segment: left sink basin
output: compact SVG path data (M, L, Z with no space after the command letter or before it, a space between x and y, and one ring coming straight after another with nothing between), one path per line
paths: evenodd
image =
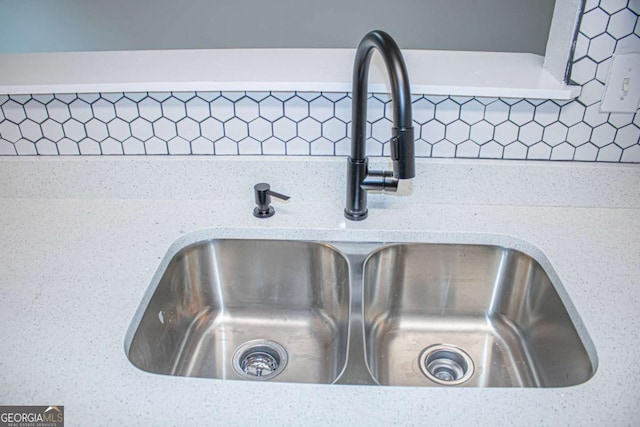
M289 382L334 383L346 365L348 344L349 306L349 265L347 259L332 246L315 242L219 239L199 242L180 250L170 261L148 303L139 309L142 313L128 350L128 358L136 367L149 372L169 375L225 379L247 379Z

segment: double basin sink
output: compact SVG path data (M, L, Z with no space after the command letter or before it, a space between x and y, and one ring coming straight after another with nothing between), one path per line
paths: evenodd
M218 239L199 242L185 247L172 257L147 301L143 302L131 325L131 337L125 346L130 363L145 371L159 374L220 379L404 386L511 387L561 387L581 384L593 376L598 361L585 328L577 328L578 318L567 297L561 298L550 276L534 258L515 249L486 245L407 243L396 244Z

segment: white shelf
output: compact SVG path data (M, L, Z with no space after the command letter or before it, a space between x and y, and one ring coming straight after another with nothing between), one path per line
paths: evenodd
M225 49L221 50L169 50L0 54L0 94L175 91L310 91L351 92L351 78L355 49ZM565 85L543 69L543 57L538 55L509 53L403 50L409 72L412 93L434 95L503 97L569 100L579 96L580 87ZM388 92L381 58L376 54L371 69L369 92Z

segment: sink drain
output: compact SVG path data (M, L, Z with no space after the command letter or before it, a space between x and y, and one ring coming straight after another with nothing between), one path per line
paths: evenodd
M245 343L236 349L233 358L233 369L243 378L253 380L269 380L280 374L284 369L287 363L287 354L283 346L273 341L261 339L256 339Z
M419 361L419 365L422 372L426 377L435 382L442 385L459 385L469 380L472 376L474 372L474 365L470 356L461 349L450 345L437 344L424 349L420 355Z

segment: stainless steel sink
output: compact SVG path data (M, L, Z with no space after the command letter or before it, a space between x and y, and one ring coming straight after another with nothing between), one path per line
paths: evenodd
M414 244L399 244L381 247L365 261L363 310L366 360L370 371L376 382L386 385L417 386L451 385L477 387L560 387L581 384L593 376L595 367L565 307L546 272L534 259L518 251L493 246Z
M560 296L553 280L535 259L517 250L487 245L401 244L224 239L203 241L184 248L172 257L131 324L126 353L135 366L152 373L196 377L294 382L412 386L514 387L558 387L576 385L588 380L595 372L597 359L587 331L574 325L578 318L566 295Z
M141 370L161 374L226 379L268 379L272 381L326 383L333 383L343 370L347 358L349 302L349 268L346 258L330 246L321 243L286 241L249 240L210 240L191 245L178 252L170 261L140 320L128 350L129 360Z

